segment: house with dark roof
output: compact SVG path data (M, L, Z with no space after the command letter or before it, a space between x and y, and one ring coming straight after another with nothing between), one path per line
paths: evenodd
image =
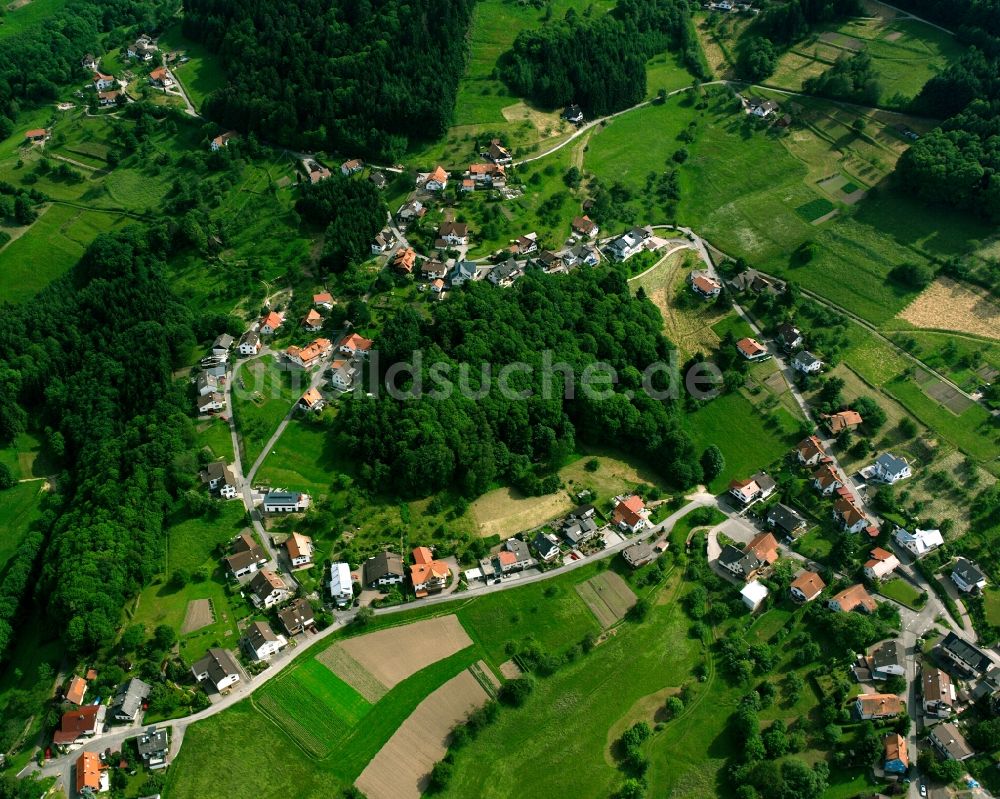
M882 643L875 648L869 657L869 663L872 677L877 680L886 680L893 676L905 676L905 666L901 646L895 641L890 640Z
M950 760L963 761L973 756L975 752L958 728L956 724L949 722L943 722L933 727L927 739L943 757Z
M768 509L766 520L767 524L773 527L776 533L789 538L794 537L796 533L805 528L807 522L797 511L786 505L779 503Z
M946 718L951 715L956 697L955 687L949 674L941 669L934 667L923 667L920 682L923 707L925 715L941 718Z
M405 576L405 571L401 554L385 550L364 561L362 568L364 584L370 588L380 588L402 583Z
M512 569L517 570L522 570L536 565L536 561L531 555L529 547L527 543L517 538L512 537L506 540L504 544L505 550L513 555L514 559L511 565Z
M240 670L231 653L227 650L215 647L208 650L205 656L193 665L192 672L196 681L209 683L220 693L240 680Z
M729 488L729 494L733 497L742 505L747 505L758 500L767 499L776 489L776 482L764 472L758 472L748 479L731 481Z
M785 287L783 282L763 274L754 269L747 269L735 276L730 282L735 290L741 292L749 291L755 293L767 291L773 294L779 294L783 292Z
M951 578L954 584L964 593L971 593L985 588L987 581L985 576L976 564L962 557L956 559L951 574Z
M561 115L563 119L573 124L579 124L583 122L584 116L582 109L577 105L573 104L566 107Z
M258 545L250 529L245 529L233 541L231 545L231 554L225 558L227 565L232 576L237 579L244 576L255 573L260 567L268 562L269 558Z
M250 597L255 606L266 609L282 603L288 598L290 593L286 584L278 574L270 569L264 568L257 572L248 585Z
M474 262L465 260L457 261L449 274L449 280L453 288L456 288L471 280L474 280L477 273L477 266Z
M160 728L152 727L136 739L137 749L146 767L153 770L166 768L169 745L168 728L164 727Z
M540 560L546 563L553 561L559 554L558 540L552 535L547 535L539 531L532 540L532 545L536 552Z
M936 647L936 652L956 667L964 675L968 676L984 674L994 665L988 655L953 632L949 632Z
M779 554L778 543L773 534L765 532L757 535L741 550L732 545L726 545L723 549L718 562L724 568L735 576L748 581L752 580L763 573L778 560Z
M803 374L817 374L822 370L823 362L813 354L807 350L800 350L792 359L792 367Z
M306 599L299 597L294 600L287 606L277 611L277 615L288 635L295 635L315 626L315 615L312 607Z
M622 554L625 561L631 568L635 569L650 562L655 559L656 554L652 547L646 542L637 542L623 549Z
M790 352L802 346L804 342L804 339L801 330L789 323L783 323L778 327L777 334L777 338L782 347L786 352Z
M593 517L578 518L571 516L565 520L560 530L564 540L572 547L576 547L595 537L599 529L597 524Z
M874 478L880 481L890 485L912 476L912 471L906 459L887 452L879 456L874 463Z
M241 641L244 651L256 661L266 661L270 659L287 645L287 640L284 636L276 635L267 623L262 621L254 621L248 627Z
M144 703L151 691L151 686L139 679L133 678L119 688L110 707L111 720L120 723L132 723L136 720L143 709Z
M805 466L812 466L820 462L827 454L821 440L817 436L813 435L802 440L796 447L797 456L799 463Z

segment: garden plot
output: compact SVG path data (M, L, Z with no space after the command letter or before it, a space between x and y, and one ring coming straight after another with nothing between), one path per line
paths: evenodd
M975 289L947 278L939 278L918 295L916 299L898 314L901 318L919 328L941 329L958 331L1000 340L1000 306L982 290Z
M402 626L378 631L342 641L315 658L363 696L380 698L385 692L420 670L473 644L455 614L416 622ZM375 683L382 686L381 695Z
M430 770L446 753L449 734L456 724L464 720L471 711L485 703L489 697L480 683L469 670L464 670L427 696L385 744L356 780L355 785L370 799L419 799L427 787Z
M211 599L198 599L189 601L187 607L183 624L181 630L181 634L185 635L212 624L216 621L216 617L212 601Z
M960 415L976 403L951 386L921 369L917 369L914 375L915 380L927 396L939 403L956 415Z
M603 628L607 629L622 619L628 611L636 602L636 597L622 577L612 571L605 571L575 587L578 593L596 617Z

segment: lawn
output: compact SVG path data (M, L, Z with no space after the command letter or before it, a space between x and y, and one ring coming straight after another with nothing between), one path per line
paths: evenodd
M699 409L684 419L696 447L700 451L714 444L721 448L725 461L725 469L709 484L709 491L721 493L732 479L744 478L757 471L768 468L793 446L798 436L798 431L792 433L787 430L784 422L763 417L741 393L725 394L701 404ZM726 431L740 431L737 436Z
M29 482L19 483L8 489L0 491L0 574L7 560L11 557L26 534L31 523L39 517L39 504L43 490L44 480L33 480Z
M823 561L831 554L836 539L835 534L822 527L817 527L810 530L796 540L795 549L802 555L810 560Z
M63 8L69 0L30 0L32 1L12 11L6 11L0 18L0 41L6 38L22 32L33 26L41 24L44 20Z
M231 432L228 423L223 420L216 418L199 424L196 430L198 448L204 448L211 453L212 459L222 459L228 462L232 462L234 457Z
M12 446L0 450L0 463L6 465L14 478L19 480L31 477L43 477L54 473L57 468L46 451L41 440L36 436L27 432L21 432L16 435Z
M297 389L293 373L281 370L272 357L266 356L242 364L234 376L233 405L232 412L241 435L241 442L244 449L244 461L248 467L254 463L265 445L305 389L301 373L294 373L299 385Z
M317 497L328 492L334 473L339 472L340 466L336 457L333 433L327 423L312 417L292 420L275 446L268 454L257 474L257 480L263 484L278 486L294 486L308 492Z
M157 42L162 50L181 50L190 60L184 63L178 63L172 69L172 73L186 91L195 107L200 110L207 96L225 85L225 77L218 57L202 44L192 41L183 35L180 24L176 23L164 31Z
M922 593L915 588L908 582L900 578L894 578L878 586L879 593L904 605L914 610L918 610L926 604L926 598L921 599Z
M1000 590L988 588L984 593L984 608L986 619L989 624L995 626L1000 626Z

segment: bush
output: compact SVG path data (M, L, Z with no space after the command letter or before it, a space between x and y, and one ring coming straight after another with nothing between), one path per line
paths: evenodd
M529 678L523 677L506 681L500 689L498 693L498 698L502 703L512 707L521 707L527 700L533 690L533 681Z
M0 490L5 490L14 486L16 482L10 470L6 464L0 464Z

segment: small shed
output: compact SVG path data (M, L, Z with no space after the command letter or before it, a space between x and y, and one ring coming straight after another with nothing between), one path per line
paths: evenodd
M768 589L761 582L754 580L747 584L741 591L741 596L744 603L753 611L758 609L768 595Z

